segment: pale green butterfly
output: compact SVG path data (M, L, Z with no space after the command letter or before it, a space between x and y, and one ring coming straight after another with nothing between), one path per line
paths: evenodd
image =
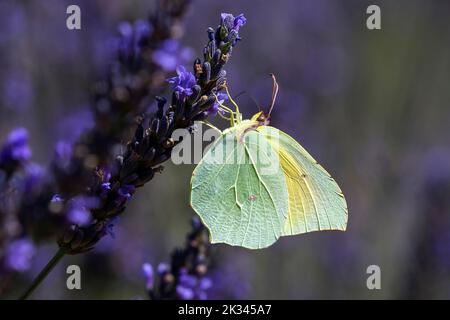
M209 230L212 243L224 243L254 249L269 247L281 236L295 235L314 231L331 230L346 230L348 211L346 201L340 188L330 175L302 146L286 133L268 125L278 90L278 84L272 74L273 84L272 101L268 115L260 111L249 120L241 120L241 114L237 105L226 90L230 100L236 108L235 112L220 103L221 109L229 113L232 126L221 133L199 163L192 174L191 187L191 206L195 210Z

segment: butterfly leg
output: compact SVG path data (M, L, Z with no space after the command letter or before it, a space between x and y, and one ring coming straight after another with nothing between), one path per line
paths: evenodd
M229 108L222 104L219 100L216 94L213 91L212 95L213 94L218 104L223 111L230 113L230 118L228 118L224 116L219 112L218 113L221 117L225 119L230 121L232 127L233 126L236 124L235 119L235 112L234 112Z
M212 124L207 120L202 120L204 121L199 121L203 124L209 127L214 130L215 130L220 134L222 134L222 131Z

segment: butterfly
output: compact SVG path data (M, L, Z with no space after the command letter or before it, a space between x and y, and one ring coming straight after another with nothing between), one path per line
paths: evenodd
M271 75L273 80L272 100L268 115L261 111L248 120L243 120L238 106L231 97L226 86L227 95L237 110L234 111L220 103L221 110L230 114L231 127L223 131L204 155L192 174L190 204L209 230L211 243L221 243L253 249L260 249L270 246L282 236L290 236L314 231L333 230L346 231L348 216L346 200L339 186L331 176L297 141L279 129L269 126L270 116L278 91L278 85L274 75Z

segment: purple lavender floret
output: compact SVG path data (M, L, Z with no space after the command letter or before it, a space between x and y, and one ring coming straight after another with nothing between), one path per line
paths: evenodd
M70 222L79 226L85 226L89 224L91 220L90 213L86 208L82 207L77 207L70 209L67 215L68 215L68 219Z
M153 266L149 263L144 263L142 267L143 274L146 281L146 289L148 290L152 290L154 285L154 275Z
M245 25L247 20L244 15L245 14L239 14L236 18L235 16L234 25L234 29L237 31L239 31L239 28Z
M204 300L207 298L207 292L212 286L212 281L207 277L200 277L188 274L186 269L182 269L180 273L179 280L178 285L177 283L176 291L180 299L187 300L195 299Z
M217 111L218 112L224 113L223 112L219 107L220 107L218 102L216 101L210 108L206 110L207 115L209 116L209 115L213 116L217 115ZM228 101L228 96L227 94L223 92L219 92L217 95L217 98L220 103L221 104L223 104L227 99Z
M170 78L167 81L171 84L172 84L174 91L178 92L180 94L180 98L181 100L185 97L192 95L193 92L192 89L193 86L196 85L196 81L195 77L191 72L187 71L186 71L185 67L181 66L178 66L176 70L178 76Z
M184 267L182 270L181 268L179 279L179 285L186 287L192 288L196 286L197 282L197 278L192 275L189 275L187 270Z
M119 197L119 201L126 201L130 199L136 188L132 185L124 185L119 188L118 193Z
M245 14L239 14L239 15L235 17L234 15L227 13L222 13L221 16L221 24L227 28L229 31L234 30L239 31L240 27L244 26L245 25L247 20L246 19L244 15Z
M103 182L101 185L101 197L104 198L106 197L108 193L111 189L111 183L109 182Z
M190 288L178 285L176 289L177 294L180 300L190 300L194 299L194 291Z
M99 200L95 197L91 197L79 196L71 199L69 205L69 209L67 213L67 217L70 223L75 224L79 226L86 226L92 222L92 218L90 210L97 208L99 204Z
M5 265L9 270L18 272L22 272L26 271L30 268L33 256L35 255L36 250L32 242L29 239L23 238L14 241L9 244L6 250L5 259Z

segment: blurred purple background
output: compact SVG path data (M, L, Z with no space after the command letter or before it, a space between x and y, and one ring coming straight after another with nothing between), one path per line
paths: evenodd
M326 298L450 298L450 42L450 3L423 0L377 1L382 11L382 30L370 31L365 27L366 9L373 2L351 0L344 3L330 0L222 1L195 0L186 21L182 44L192 48L195 56L201 55L207 26L217 26L220 12L244 13L249 21L241 33L243 39L227 68L229 85L233 95L245 91L237 100L247 118L258 111L253 98L262 106L268 106L271 92L270 72L276 73L280 87L280 94L272 118L272 124L293 136L335 177L347 198L349 209L348 232L323 232L283 238L267 250L253 251L221 245L214 247L215 264L211 271L216 284L212 298L297 299ZM91 119L88 111L90 86L102 73L109 58L109 42L121 21L144 18L156 1L85 1L73 0L18 1L0 0L0 141L4 140L11 129L21 126L29 129L34 159L45 166L51 160L55 143L61 138L69 139L89 127ZM145 297L145 287L141 272L141 263L167 261L172 247L183 243L193 213L189 208L189 182L193 166L168 164L163 173L138 192L115 231L116 237L104 239L96 250L85 255L67 257L36 293L35 298L60 298L81 299L106 298L125 299ZM17 276L19 285L8 297L15 297L39 270L56 248L51 244L39 247L30 272ZM83 269L83 290L67 291L65 284L65 266L78 263ZM66 27L66 9L69 4L79 4L82 12L82 31L69 31ZM380 265L382 273L382 290L369 291L366 286L366 267L372 264ZM223 127L227 124L218 120L216 124Z

